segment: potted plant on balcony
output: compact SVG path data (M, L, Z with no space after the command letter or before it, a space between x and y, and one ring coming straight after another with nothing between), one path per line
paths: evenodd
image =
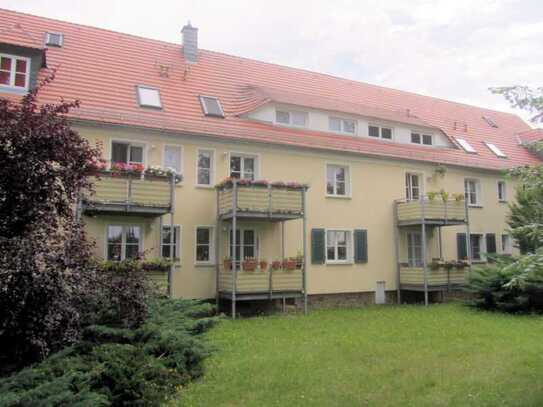
M449 199L449 193L442 189L441 188L440 193L441 197L443 202L446 203Z
M283 263L283 268L290 271L293 270L295 270L297 265L297 261L295 257L291 257L289 258L284 260Z
M246 257L242 264L244 272L245 271L255 271L257 267L257 262L255 258L250 257Z
M462 193L454 193L453 196L456 202L460 202L464 201L465 197L466 196Z
M301 269L303 265L303 256L301 251L299 249L295 258L296 262L296 267L297 269Z
M169 259L163 258L155 258L157 259L144 260L141 265L142 265L142 269L146 271L152 271L165 272L169 270L172 264L172 263Z
M277 270L281 269L282 265L282 262L279 260L273 260L271 266L273 270Z
M266 260L262 260L259 262L260 270L264 272L265 271L267 271L268 267L268 262Z
M228 257L223 260L223 266L226 271L228 271L232 270L232 260Z
M437 197L439 193L434 191L430 191L432 192L428 192L427 195L428 199L430 202L434 201L436 197Z
M456 267L456 261L447 261L446 263L445 261L444 268L448 271L449 271Z
M447 263L440 259L433 259L431 263L430 264L430 269L434 271L436 271L440 269L442 267Z

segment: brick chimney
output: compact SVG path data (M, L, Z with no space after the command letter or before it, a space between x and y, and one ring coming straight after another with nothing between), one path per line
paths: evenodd
M183 54L186 62L193 63L197 63L198 49L198 28L192 26L189 20L188 24L183 27L181 31L183 38Z

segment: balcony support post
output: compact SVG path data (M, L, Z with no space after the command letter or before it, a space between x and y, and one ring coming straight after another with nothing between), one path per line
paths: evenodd
M429 301L428 296L428 285L427 254L426 230L425 213L425 199L423 193L422 197L421 202L422 222L421 220L422 248L423 271L424 275L424 298L425 306L428 306Z
M236 319L236 292L237 280L236 247L237 210L238 188L237 180L235 177L233 180L232 193L232 239L231 243L232 245L232 286L231 307L232 319ZM241 267L241 259L239 259L240 265Z
M132 174L128 175L127 196L126 205L126 209L127 213L130 209L130 206L132 201Z
M393 225L394 229L395 256L396 264L396 272L397 294L397 303L401 305L401 278L400 271L401 273L400 262L400 252L399 248L400 244L400 233L398 223L398 202L394 200L393 207L393 217L394 221Z
M442 260L443 260L443 252L442 235L442 231L441 226L438 226L438 235L439 253L439 259Z
M174 252L177 245L174 240L175 234L174 218L175 206L175 174L172 172L170 182L170 259L171 263L168 272L168 296L172 298L173 292L173 274L175 265L174 264ZM131 195L131 179L130 182L130 186L129 190ZM162 233L162 230L159 232Z
M217 212L215 234L215 268L216 274L215 278L216 286L216 309L217 315L220 311L220 293L219 289L220 267L220 245L221 225L219 196L220 192L217 188L216 199L216 208Z
M466 248L468 267L468 271L470 275L471 273L472 261L471 244L470 225L469 216L469 212L468 197L466 196L464 200L465 202L465 211L466 233L466 242L467 248Z
M303 253L302 276L303 289L304 301L304 314L307 314L307 309L308 305L307 302L308 298L307 291L307 229L306 198L306 190L305 186L302 190L302 199L303 221Z

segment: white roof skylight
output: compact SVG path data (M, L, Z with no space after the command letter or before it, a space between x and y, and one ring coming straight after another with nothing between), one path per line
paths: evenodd
M477 153L477 152L465 139L457 138L456 139L456 140L465 151L469 153Z
M47 32L46 34L46 38L45 42L47 46L49 46L62 47L63 43L63 35L62 33L52 32Z
M158 89L144 86L137 86L137 93L139 105L144 107L148 107L161 108L162 106L161 104L160 93Z
M207 116L212 116L217 117L224 118L224 112L220 103L219 99L215 97L205 96L200 96L200 100L204 114Z
M487 123L490 127L494 128L498 128L498 126L495 121L491 118L487 116L482 116L482 117Z
M507 156L495 145L494 144L485 142L486 146L498 157L502 158L506 158Z

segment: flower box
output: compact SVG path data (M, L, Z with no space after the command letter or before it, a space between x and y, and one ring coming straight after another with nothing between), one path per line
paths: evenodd
M278 270L282 268L282 262L278 260L274 261L273 261L271 266L272 266L273 271L274 270Z
M268 262L266 261L260 261L260 267L261 271L267 271L268 267Z
M246 271L255 271L257 267L257 261L253 259L247 259L242 262L243 267L243 270Z
M283 260L283 268L287 270L295 270L297 266L297 261L294 259Z

